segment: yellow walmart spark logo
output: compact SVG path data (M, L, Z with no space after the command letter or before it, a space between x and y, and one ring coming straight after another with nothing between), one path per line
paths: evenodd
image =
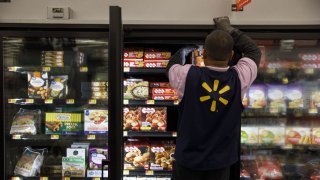
M203 96L200 97L200 101L203 102L210 100L211 98L210 94L214 94L212 93L217 92L219 84L219 80L214 80L213 89L205 82L202 83L202 87L209 93L209 95ZM226 92L230 90L230 86L228 84L218 91L219 96ZM210 110L213 112L216 112L217 110L217 104L216 100L213 100L211 106ZM223 97L219 97L218 99L222 104L226 105L228 104L228 100L224 99Z

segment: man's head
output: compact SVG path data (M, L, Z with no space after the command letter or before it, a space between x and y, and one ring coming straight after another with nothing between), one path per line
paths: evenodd
M231 58L233 54L233 40L230 34L224 31L220 30L216 30L212 32L206 37L204 48L204 57L205 63L206 65L223 64L227 64L228 62Z

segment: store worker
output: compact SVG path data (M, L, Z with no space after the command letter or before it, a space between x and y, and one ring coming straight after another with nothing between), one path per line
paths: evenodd
M174 168L172 176L172 180L227 180L230 176L230 166L239 161L240 141L240 132L241 114L243 110L242 101L244 94L255 79L257 75L261 53L259 49L252 39L239 30L231 26L228 17L220 17L213 20L217 28L207 36L205 40L203 56L205 67L199 67L188 64L184 65L187 55L191 52L195 50L195 47L189 47L183 48L173 55L167 67L167 71L171 86L176 89L181 100L179 107L179 115L177 132L178 134L176 145L175 159ZM233 58L234 51L239 52L243 56L240 58ZM240 172L237 172L237 177L239 178Z

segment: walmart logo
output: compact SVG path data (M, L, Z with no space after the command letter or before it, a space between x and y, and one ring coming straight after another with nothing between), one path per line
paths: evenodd
M216 93L218 89L219 84L219 80L214 80L213 89L205 82L202 83L202 87L208 92L208 95L200 97L200 101L203 102L210 100ZM217 98L222 104L227 105L229 101L220 96L221 95L226 92L230 90L230 86L228 85L227 85L218 91L218 98ZM213 98L210 110L213 112L217 112L217 102L215 98Z

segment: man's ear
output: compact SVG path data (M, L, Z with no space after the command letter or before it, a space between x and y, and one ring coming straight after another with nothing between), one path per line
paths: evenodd
M205 50L203 50L203 59L207 59L207 51Z

